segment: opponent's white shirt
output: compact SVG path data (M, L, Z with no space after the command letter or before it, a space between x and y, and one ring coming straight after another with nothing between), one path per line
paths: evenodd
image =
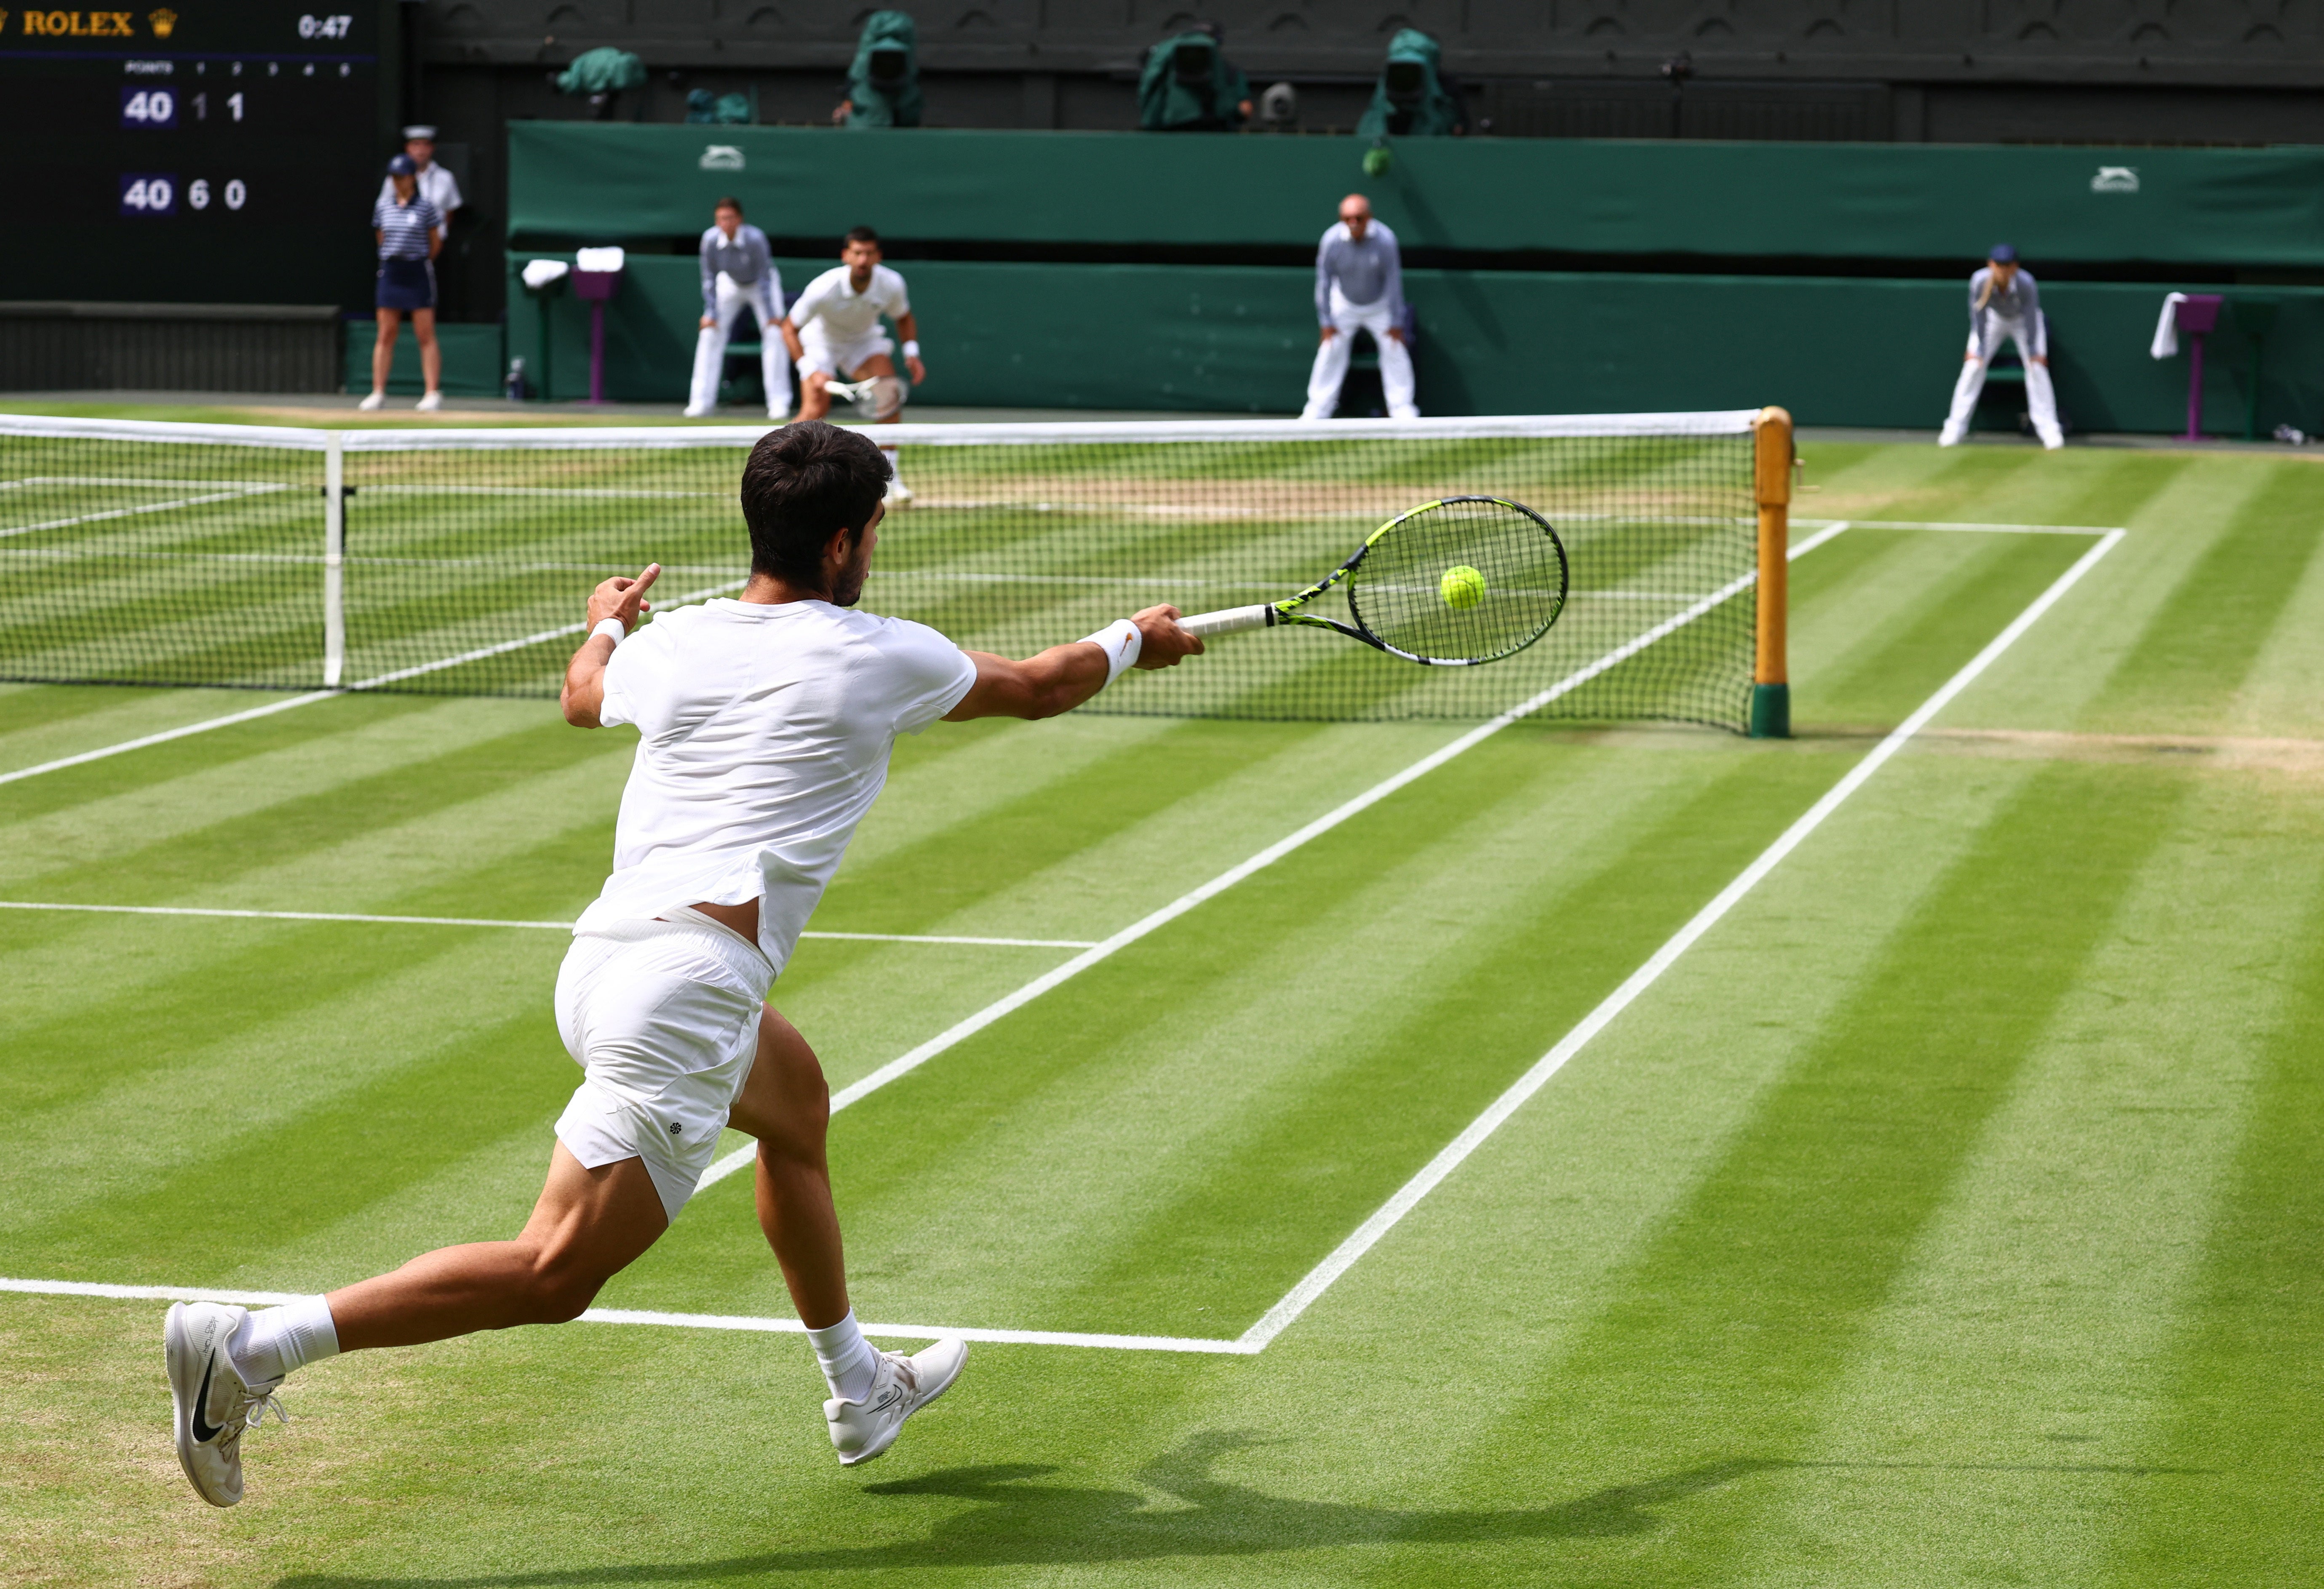
M575 928L584 934L695 903L760 903L759 947L779 973L862 819L884 784L895 734L919 732L956 706L975 680L974 662L939 633L916 623L840 608L818 600L768 605L717 599L666 612L619 646L605 670L601 723L636 725L642 736L619 810L613 874Z
M876 332L882 314L895 319L911 312L903 277L881 263L873 267L870 282L860 295L853 288L847 266L836 266L816 278L791 305L788 316L803 336L808 334L811 321L821 321L816 334L832 344L844 346Z

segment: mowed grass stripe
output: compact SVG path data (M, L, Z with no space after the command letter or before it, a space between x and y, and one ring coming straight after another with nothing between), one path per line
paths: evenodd
M2139 1507L2112 1511L2118 1535L2090 1580L2114 1585L2303 1584L2324 1579L2324 1536L2314 1524L2319 1464L2315 1425L2324 1400L2324 954L2312 932L2296 943L2298 964L2287 991L2285 1018L2269 1032L2248 1104L2249 1130L2235 1159L2231 1184L2205 1237L2201 1268L2177 1337L2158 1363L2169 1421L2138 1450L2141 1462L2194 1470L2182 1483L2139 1495Z
M235 1270L266 1270L266 1249L322 1230L519 1128L553 1117L578 1076L554 1033L547 998L486 1008L416 1044L379 1041L388 1034L374 1028L350 1033L331 1048L346 1050L378 1045L382 1065L351 1054L340 1063L358 1079L329 1089L301 1085L300 1105L204 1141L182 1141L171 1159L145 1163L103 1200L54 1210L25 1241L41 1248L47 1274L135 1283L207 1283ZM542 1139L532 1158L545 1169L549 1143Z
M2168 609L2151 624L2091 711L2098 719L2134 731L2209 732L2237 716L2237 697L2255 661L2317 557L2319 515L2324 515L2324 470L2282 463L2264 474L2262 486L2238 504L2226 529L2179 585Z
M2044 766L2015 792L1779 1082L1764 1094L1751 1121L1609 1294L1596 1322L1533 1377L1533 1398L1501 1421L1490 1438L1496 1465L1587 1448L1606 1469L1643 1475L1740 1459L1787 1467L1812 1452L1815 1408L1865 1347L1870 1328L1991 1116L2072 990L2149 859L2184 818L2184 780L2119 780L2106 767ZM1772 1525L1776 1489L1759 1484L1723 1491L1697 1502L1686 1530L1658 1541L1648 1573L1658 1582L1716 1577L1742 1538Z
M423 789L422 766L458 769L460 759L490 763L509 760L505 742L534 729L533 714L490 703L466 701L403 705L350 721L309 716L309 731L277 747L149 782L125 766L119 791L0 825L0 886L21 890L37 879L44 887L70 887L77 876L103 886L117 879L143 877L155 864L169 867L177 851L239 842L256 823L272 843L276 825L309 832L336 812L342 791L355 795L345 827L363 821L363 784L400 781Z
M11 1250L38 1255L38 1233L70 1209L137 1193L184 1163L232 1156L240 1146L386 1076L415 1066L521 1010L541 1012L562 944L552 936L452 928L427 936L334 924L288 936L298 940L295 976L281 975L282 956L259 952L245 965L254 1004L227 1020L191 1021L127 1050L101 1022L44 1039L45 1070L72 1078L37 1110L9 1111L16 1129L37 1136L43 1148L37 1162L0 1166L0 1229L14 1233Z
M1814 1486L1790 1486L1786 1522L1737 1555L1771 1570L1800 1551L1853 1563L1852 1582L1868 1587L1999 1575L2012 1557L2045 1582L2075 1579L2075 1563L2101 1558L2127 1519L2188 1490L2188 1474L2150 1471L2143 1455L2170 1408L2153 1372L2182 1329L2200 1249L2176 1234L2210 1226L2246 1126L2254 1087L2324 894L2318 866L2281 864L2287 845L2318 854L2324 821L2282 800L2273 778L2132 766L2114 780L2185 780L2193 785L2171 834L2155 851L1922 1238L1862 1350L1815 1416L1820 1432L1809 1460L1838 1465ZM2052 1512L2037 1540L2018 1537L2029 1495Z

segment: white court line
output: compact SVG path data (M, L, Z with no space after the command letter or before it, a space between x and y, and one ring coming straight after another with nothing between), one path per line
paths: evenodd
M929 1340L946 1338L989 1343L1210 1354L1250 1355L1257 1350L1236 1340L941 1326L865 1322L860 1326L868 1336ZM296 1294L192 1287L143 1287L88 1282L0 1278L0 1293L80 1297L126 1300L212 1301L248 1307L278 1307L306 1298ZM576 1322L795 1335L804 1335L807 1327L797 1319L599 1308L589 1308Z
M360 923L370 924L491 928L571 931L576 923L563 921L205 908L0 901L0 910ZM799 935L805 938L835 940L1049 948L1085 948L1095 947L1088 940L1058 940L948 935L887 934L808 930Z
M1755 584L1757 571L1741 577L1655 625L1528 699L1462 735L1245 860L835 1093L829 1104L834 1114L894 1081L1065 982L1335 827L1525 717L1646 649ZM714 1162L696 1187L705 1189L753 1162L756 1146L743 1146ZM1811 551L1847 529L1841 521L1789 549L1787 561Z
M0 785L252 720L284 711L457 666L569 634L580 633L589 626L584 621L430 662L383 674L334 689L319 690L28 767L0 774ZM704 599L743 586L748 580L737 579L678 597L679 604Z
M2081 536L2102 536L2117 532L2110 527L2005 523L1905 521L1883 521L1859 518L1845 521L1858 528L1878 530L1907 530L1979 533L2051 534ZM1802 522L1814 522L1818 521L1798 521Z
M1662 947L1243 1335L1241 1343L1261 1350L1300 1316L1600 1032L1631 1004L1933 717L1997 660L2125 537L2125 531L2115 528L2063 573L2002 632L1868 754Z
M174 510L189 506L242 500L258 494L291 489L288 485L269 485L220 492L143 506L104 511L37 523L0 528L0 538L6 538L92 522Z

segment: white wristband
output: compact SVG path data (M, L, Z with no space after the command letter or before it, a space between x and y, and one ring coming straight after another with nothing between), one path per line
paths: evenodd
M1142 649L1142 633L1134 623L1123 618L1084 638L1084 643L1097 644L1105 653L1108 664L1107 685L1111 685L1123 670L1136 664Z
M602 635L610 638L617 649L628 634L627 627L619 617L609 617L599 622L591 632L591 639Z
M916 339L908 339L902 345L902 354L908 359L920 357L920 344Z

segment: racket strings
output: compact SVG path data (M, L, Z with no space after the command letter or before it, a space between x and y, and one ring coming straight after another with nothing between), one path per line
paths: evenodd
M1347 595L1351 609L1360 625L1388 646L1416 657L1444 661L1488 661L1514 653L1538 639L1556 619L1567 596L1567 570L1563 550L1545 522L1515 504L1484 499L1440 503L1409 514L1375 540L1351 574Z

